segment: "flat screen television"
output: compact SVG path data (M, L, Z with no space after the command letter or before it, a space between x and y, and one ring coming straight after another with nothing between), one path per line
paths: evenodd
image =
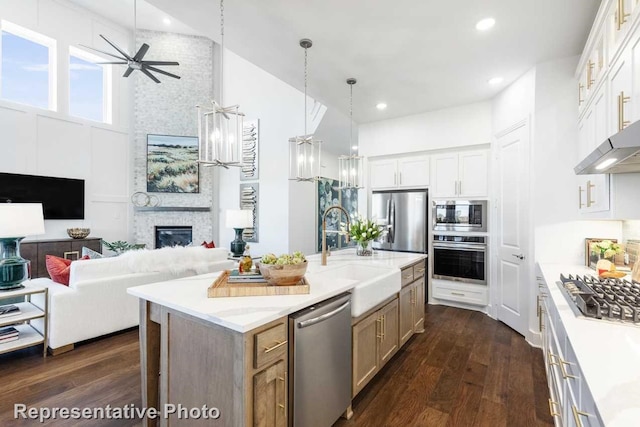
M10 201L14 203L43 203L44 219L52 220L57 219L84 219L85 191L85 180L41 176L0 173L0 204Z

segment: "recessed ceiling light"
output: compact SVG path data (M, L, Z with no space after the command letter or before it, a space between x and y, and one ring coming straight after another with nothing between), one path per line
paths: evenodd
M487 18L480 20L476 25L476 29L480 31L485 31L490 29L494 26L496 22L494 18Z
M353 150L357 150L358 149L358 145L353 145L352 148Z
M501 77L495 77L487 81L491 85L497 85L503 82L503 78Z
M163 22L165 25L169 25L171 24L171 20L169 18L165 17L164 19L163 17Z
M385 110L387 108L387 104L382 102L376 105L376 108L379 110Z

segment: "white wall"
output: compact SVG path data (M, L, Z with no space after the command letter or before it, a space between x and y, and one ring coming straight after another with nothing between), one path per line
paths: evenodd
M533 113L535 102L535 86L536 72L534 67L505 89L493 98L491 103L492 107L492 114L491 118L493 135L494 135L527 118Z
M486 144L491 142L491 102L487 101L467 105L375 122L363 124L359 126L360 153L368 157L373 156L391 155L401 153L451 148L471 145Z
M5 0L0 3L0 18L57 40L57 54L58 70L57 81L58 103L57 111L48 111L0 100L0 171L4 172L85 179L85 221L48 220L45 224L46 234L30 238L51 238L68 237L65 230L69 227L87 225L92 229L91 235L109 240L126 240L131 232L128 205L130 192L129 141L129 117L130 113L129 82L121 77L119 72L113 72L113 125L101 124L68 116L68 54L69 46L88 45L105 50L109 48L98 36L103 34L120 45L127 46L130 35L125 29L88 12L64 0Z
M296 250L312 253L315 240L311 241L315 228L315 184L290 182L288 178L289 138L304 133L303 93L231 52L226 51L224 60L225 92L225 105L239 104L247 120L260 119L260 159L259 242L250 244L252 254L259 255L268 252L281 253ZM234 236L233 231L225 227L225 210L239 208L239 173L237 169L219 170L218 198L219 228L219 247L228 247ZM319 121L309 122L308 132L314 132Z

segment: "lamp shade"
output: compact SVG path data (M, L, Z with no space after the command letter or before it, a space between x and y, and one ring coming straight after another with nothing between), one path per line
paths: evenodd
M226 210L226 228L249 228L253 227L253 212L250 210Z
M2 203L0 206L0 238L11 238L24 237L32 235L43 234L45 231L43 213L43 208L41 203Z

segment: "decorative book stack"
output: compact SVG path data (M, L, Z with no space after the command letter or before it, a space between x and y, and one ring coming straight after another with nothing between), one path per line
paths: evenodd
M0 344L18 340L19 338L19 332L15 327L11 326L0 329Z
M8 317L20 314L21 312L20 308L16 305L10 304L11 305L6 305L0 306L0 318Z

